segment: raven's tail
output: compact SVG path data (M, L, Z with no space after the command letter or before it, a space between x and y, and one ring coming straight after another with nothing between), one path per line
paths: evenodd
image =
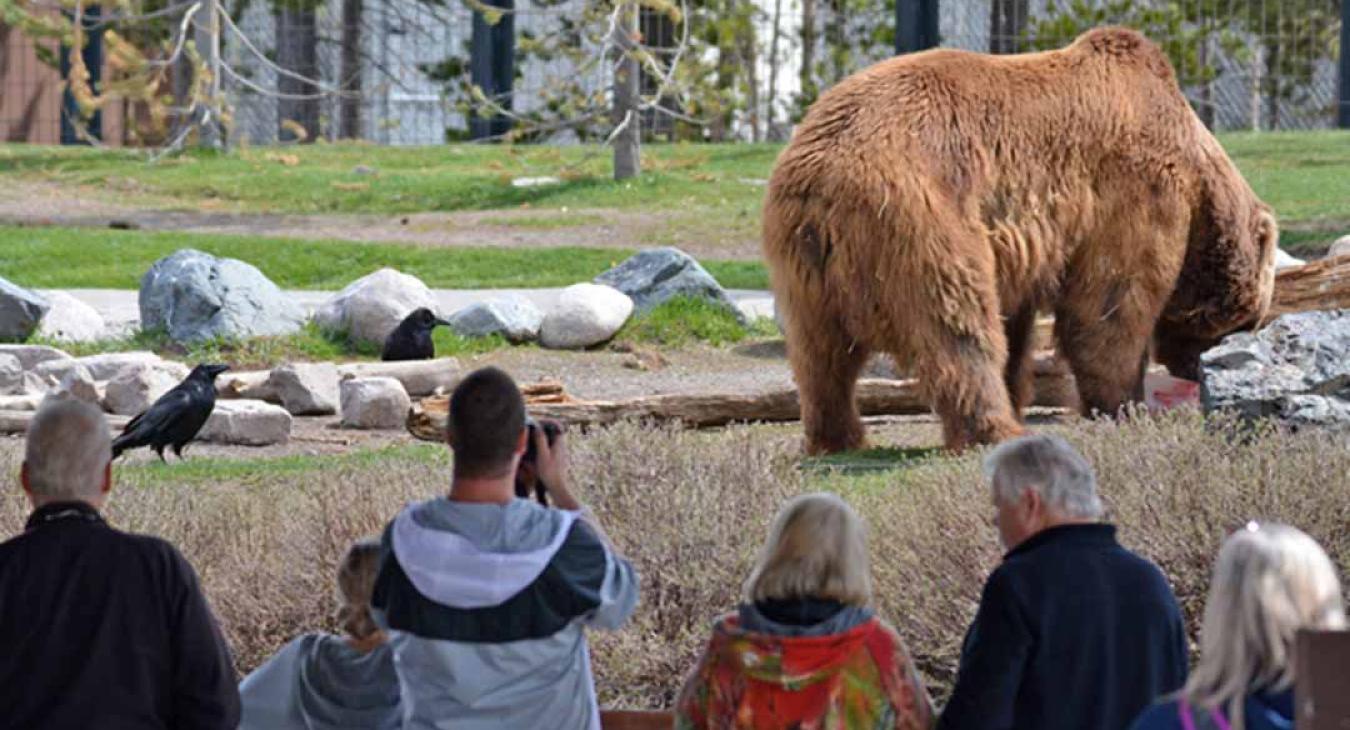
M115 438L112 443L111 449L112 453L112 459L115 460L120 456L122 452L128 449L134 448L139 444L133 443L134 434L124 433Z

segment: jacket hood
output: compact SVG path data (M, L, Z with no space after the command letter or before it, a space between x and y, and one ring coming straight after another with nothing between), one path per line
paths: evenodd
M741 629L746 632L768 634L776 636L798 636L802 637L823 636L844 633L871 618L873 614L870 609L854 606L845 606L819 622L805 625L783 623L770 618L755 603L743 603L738 610L738 616Z
M301 645L298 659L297 696L302 715L309 730L335 730L354 727L373 728L397 728L401 721L399 688L390 647L386 644L364 654L348 646L340 636L315 636Z
M858 655L869 652L868 639L877 627L877 620L869 615L840 633L809 636L777 635L746 630L739 615L725 617L714 630L714 645L727 663L755 680L775 684L787 690L796 690L834 677L857 659ZM845 610L840 614L850 613L855 620L859 615Z
M537 580L564 543L579 513L549 508L518 498L505 505L455 502L440 498L410 505L395 518L392 528L392 547L396 559L416 589L427 598L447 606L468 609L498 606Z

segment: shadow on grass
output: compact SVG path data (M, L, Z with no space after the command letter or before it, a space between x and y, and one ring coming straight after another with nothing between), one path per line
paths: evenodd
M941 447L876 447L868 449L842 452L825 456L804 458L799 465L800 469L810 474L823 476L836 475L867 474L905 469L942 456L943 452Z

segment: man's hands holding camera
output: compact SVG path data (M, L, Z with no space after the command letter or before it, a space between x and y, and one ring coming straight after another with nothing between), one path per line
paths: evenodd
M536 460L535 464L537 476L557 508L568 510L578 510L581 505L570 493L567 482L567 474L569 463L565 436L560 426L550 445L545 427L533 428L533 436L535 440Z
M541 502L545 502L543 496L546 492L557 509L576 510L582 507L569 491L567 482L568 460L567 446L561 426L555 422L549 421L536 422L532 418L527 425L529 433L527 437L531 440L521 461L517 477L517 496L527 497L532 487Z

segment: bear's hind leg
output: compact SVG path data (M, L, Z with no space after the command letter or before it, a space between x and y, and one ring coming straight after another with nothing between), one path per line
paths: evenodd
M836 322L806 331L799 331L795 323L805 318L789 315L787 319L789 359L798 388L801 414L805 435L805 451L811 455L831 453L861 448L864 444L864 431L855 397L856 382L870 354L870 349L850 337L842 323Z
M1156 308L1145 293L1127 285L1117 284L1107 288L1102 296L1094 296L1095 292L1085 291L1071 292L1056 313L1056 339L1074 374L1083 415L1117 417L1126 403L1143 401L1143 378L1148 362L1153 320L1156 316Z
M1025 305L1008 317L1004 322L1008 353L1005 371L1005 382L1014 416L1021 422L1023 409L1031 405L1034 395L1034 378L1033 363L1036 311L1035 306Z

